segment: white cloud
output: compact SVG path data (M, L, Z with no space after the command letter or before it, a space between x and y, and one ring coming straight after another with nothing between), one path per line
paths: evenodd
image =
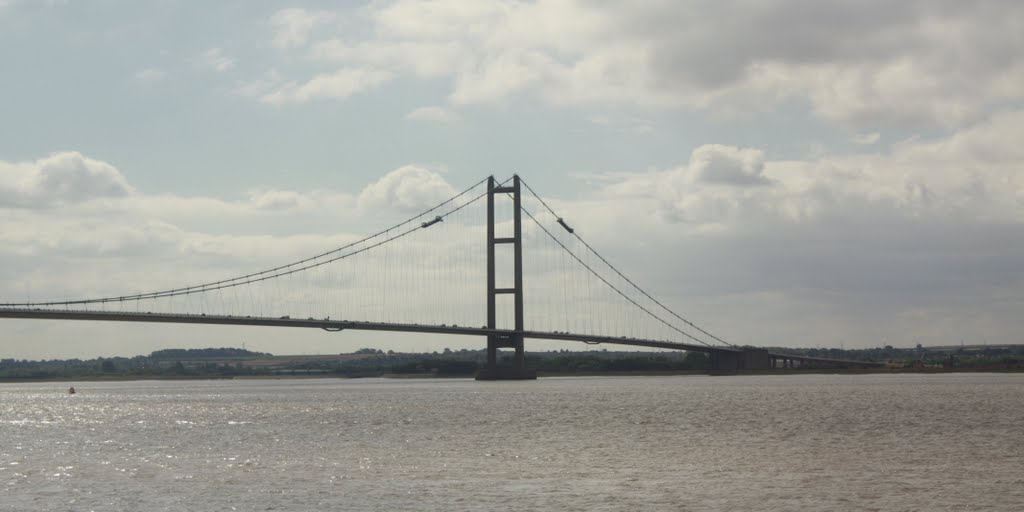
M224 54L221 48L214 47L205 51L194 60L197 65L202 68L219 72L224 72L229 70L234 67L236 63L235 59Z
M410 120L441 122L452 122L459 119L458 114L450 110L437 106L427 106L425 107L420 107L408 113L405 117Z
M998 115L955 135L928 142L910 141L894 145L889 152L863 155L825 156L810 160L766 160L760 150L708 144L695 149L687 166L641 175L612 175L606 194L629 196L645 203L662 218L695 230L731 230L795 223L822 222L844 217L854 223L890 218L905 221L929 219L935 222L1024 223L1024 203L1020 199L1024 190L1024 176L1019 173L1018 162L1024 161L1024 151L1011 135L1024 129L1024 111Z
M158 68L146 68L135 73L134 77L141 82L157 82L166 77L167 73L165 70Z
M317 42L311 45L310 55L314 60L335 63L355 64L364 67L388 69L397 72L410 72L419 77L432 78L450 76L453 69L473 56L460 41L385 41L372 40L349 43L337 38Z
M435 205L455 195L456 191L436 172L414 165L407 165L390 172L380 179L364 188L357 199L361 210L366 211L388 208L395 208L408 212L418 212Z
M255 190L249 192L249 198L255 207L262 210L285 210L299 207L307 198L299 192L282 190Z
M271 91L276 87L280 86L282 82L281 76L276 68L272 68L265 73L263 77L245 82L239 82L234 91L237 94L244 97L258 100L263 96Z
M854 137L853 140L856 144L867 145L872 145L877 143L880 139L880 134L877 132L872 132L870 133L860 134Z
M389 72L352 68L345 68L331 73L318 75L305 83L289 82L278 86L260 96L260 101L268 104L279 105L290 103L302 103L321 99L344 100L355 94L371 89L390 80L392 76Z
M275 12L270 19L270 25L276 30L271 44L277 48L291 48L305 45L314 29L318 26L330 23L336 17L333 13L322 11L310 11L300 8L287 8Z
M594 125L620 133L635 135L645 135L655 132L655 124L653 121L641 118L633 117L620 118L603 115L593 115L586 117L586 121Z
M150 255L177 254L189 247L209 247L214 239L224 246L223 253L229 255L232 241L264 237L268 244L281 237L297 238L309 237L304 249L321 250L331 247L326 242L316 245L316 240L333 240L341 222L367 224L366 230L381 228L382 217L436 205L456 193L438 172L415 166L404 166L387 173L357 195L327 190L298 191L269 188L251 189L239 200L168 195L149 195L137 192L114 165L87 157L77 152L62 152L35 161L10 163L0 162L0 253L43 254L65 257L140 251ZM274 249L277 256L302 256L297 248ZM237 246L235 254L245 254ZM337 235L349 240L351 235Z
M361 222L356 197L351 194L324 190L300 191L265 188L249 190L240 200L168 195L148 195L135 191L122 173L109 163L89 158L77 152L62 152L33 162L0 163L0 252L70 256L137 250L152 255L180 252L184 246L195 246L197 240L216 238L229 245L231 239L261 236L269 238L309 236L311 248L315 239L327 236L319 233L338 233L338 222ZM414 190L433 201L448 188L446 182L406 176L392 193L400 199L395 206L399 210L416 202ZM378 215L387 215L389 204L377 204L382 209L366 220L373 228L379 227ZM405 176L407 167L394 172ZM280 249L279 255L292 250ZM330 247L321 244L317 250Z
M113 198L127 196L135 192L122 174L113 166L105 162L88 158L77 152L61 152L32 162L8 163L0 161L0 207L42 207L55 204L76 203L99 198Z
M11 291L30 286L36 295L55 298L146 290L235 275L317 254L352 241L357 236L345 233L345 225L359 234L379 229L388 212L403 212L420 201L434 201L451 188L429 171L420 176L411 168L398 169L367 190L367 198L376 190L395 200L393 204L378 203L366 218L360 215L355 195L324 190L303 192L274 189L253 189L241 200L136 193L114 166L70 151L31 162L0 164L0 273L14 276L0 284L0 298L11 298ZM169 266L188 272L166 272Z
M621 173L598 176L599 190L578 200L549 200L566 220L640 282L688 316L726 338L761 345L810 345L835 343L840 332L849 345L903 344L980 338L1011 340L1020 335L1015 311L1024 300L1024 177L1019 168L1024 148L1013 139L1024 127L1024 111L997 115L955 135L928 141L910 140L869 155L828 155L805 160L771 160L752 149L710 144L696 149L689 162L679 167L642 173ZM768 182L755 187L701 179L708 152L725 161L726 174L747 181L737 169L757 169Z
M850 3L823 3L806 0L780 0L752 8L708 0L681 4L670 2L599 4L570 0L543 0L533 3L443 0L427 3L401 0L373 3L361 13L373 26L367 37L348 33L311 44L311 57L397 74L451 78L450 100L456 104L496 103L516 95L529 95L555 105L607 104L704 109L727 115L764 111L789 98L806 99L821 118L865 128L888 122L952 127L977 120L1005 101L1024 101L1024 59L1021 55L1024 37L1014 22L1024 16L1024 4L1011 1L938 3L912 0L897 6L878 0Z
M766 175L766 164L762 150L714 144L707 144L694 149L687 165L667 170L644 173L623 173L603 176L605 183L601 197L606 201L627 203L635 207L641 206L668 223L679 224L694 232L730 230L746 219L761 220L766 215L789 217L793 213L787 210L786 198L779 191L781 185ZM604 214L615 216L615 212L606 210Z
M763 154L760 150L747 148L743 149L721 145L703 145L692 152L689 169L695 179L704 182L739 186L764 185L770 183L763 174L764 166L764 159Z

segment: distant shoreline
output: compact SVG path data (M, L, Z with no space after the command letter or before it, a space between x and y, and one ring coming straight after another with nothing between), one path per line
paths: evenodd
M741 375L754 376L781 376L823 374L856 375L907 374L989 373L993 374L1012 373L1024 373L1022 368L995 369L889 368L887 369L814 369L807 370L783 369L736 373L732 374L712 374L705 372L683 371L651 371L567 372L538 372L538 378L555 377L612 377L675 376L720 376L724 377ZM207 381L230 380L297 380L330 379L355 380L369 378L379 378L399 380L412 379L418 380L429 379L442 379L473 378L473 375L390 374L351 376L332 374L276 374L272 375L212 376L89 376L77 377L0 379L0 384L35 383L116 382L145 381Z

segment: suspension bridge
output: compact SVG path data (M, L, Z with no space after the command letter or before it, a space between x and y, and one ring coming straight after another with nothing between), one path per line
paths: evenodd
M126 293L116 287L127 285L122 279L111 278L96 286L107 288L80 299L0 302L0 318L205 324L316 328L331 332L355 330L474 336L487 339L487 362L477 375L482 380L535 378L535 373L524 365L525 339L576 341L591 344L612 344L709 353L713 372L726 373L810 364L840 366L872 366L880 363L824 359L775 353L762 349L735 346L672 310L610 263L517 174L501 183L491 176L428 209L379 232L310 257L225 279L204 277L187 286L167 286L152 292ZM511 364L501 364L501 349L512 350Z

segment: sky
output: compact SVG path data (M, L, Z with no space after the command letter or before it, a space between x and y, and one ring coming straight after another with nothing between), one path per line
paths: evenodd
M128 292L147 290L186 274L226 277L327 250L493 175L503 179L517 172L606 257L676 311L729 341L753 346L852 347L1024 342L1024 3L1014 0L856 0L433 1L307 2L228 1L0 0L0 302L90 296L123 283ZM240 346L276 353L336 353L367 346L398 350L480 348L482 340L253 328L1 320L0 356L22 358L129 356L169 347ZM576 345L529 342L527 349L572 348Z

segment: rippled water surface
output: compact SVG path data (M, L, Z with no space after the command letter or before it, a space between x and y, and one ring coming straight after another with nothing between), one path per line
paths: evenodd
M279 380L92 382L74 383L80 393L71 396L63 383L0 384L0 510L929 510L1019 510L1024 501L1024 375L945 374L937 375L549 378L533 382L480 383L469 380Z

